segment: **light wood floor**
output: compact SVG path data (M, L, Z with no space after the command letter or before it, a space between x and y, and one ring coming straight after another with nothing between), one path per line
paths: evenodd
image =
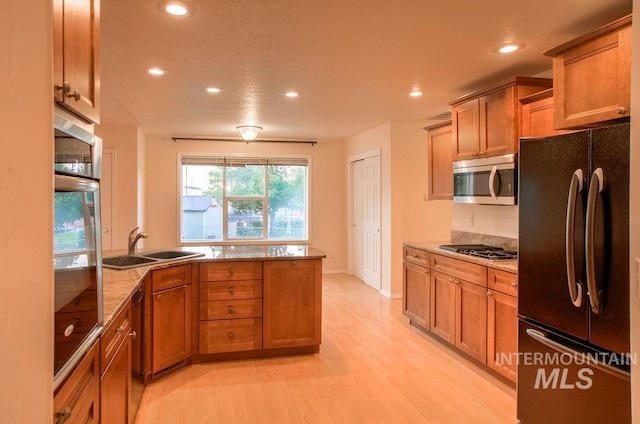
M401 299L386 299L357 279L343 274L323 275L323 340L319 354L294 357L199 364L175 371L146 387L135 424L212 423L364 423L515 424L515 391L431 338L410 327L401 312Z

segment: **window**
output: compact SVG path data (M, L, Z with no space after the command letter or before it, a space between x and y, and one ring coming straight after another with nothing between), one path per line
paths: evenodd
M308 241L308 188L309 160L305 158L266 158L181 156L181 211L180 216L181 242L221 242L250 240L279 241Z

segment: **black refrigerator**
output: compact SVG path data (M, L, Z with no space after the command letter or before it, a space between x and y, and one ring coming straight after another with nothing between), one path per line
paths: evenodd
M626 424L631 422L629 366L635 358L630 352L629 312L629 157L630 126L626 123L538 139L520 139L519 169L518 350L517 416L522 424L594 424L607 423Z

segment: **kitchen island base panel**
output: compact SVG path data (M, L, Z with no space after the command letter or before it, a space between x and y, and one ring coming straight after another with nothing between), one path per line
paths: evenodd
M234 352L227 352L211 354L202 354L192 356L192 363L196 363L215 362L241 360L267 358L275 357L309 355L320 353L320 346L310 346L283 348L267 349L246 351Z

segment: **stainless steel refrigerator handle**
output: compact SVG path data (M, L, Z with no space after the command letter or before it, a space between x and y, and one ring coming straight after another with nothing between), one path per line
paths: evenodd
M598 291L596 279L595 264L595 210L598 194L603 191L604 181L604 176L601 168L597 168L593 173L590 182L587 203L586 218L585 241L586 273L588 295L593 313L598 314L602 311L601 293Z
M597 360L598 355L588 355L570 348L562 344L550 339L543 333L534 329L530 328L526 329L526 333L535 340L561 353L574 356L576 363L580 363L593 366L593 367L619 378L630 381L630 373L617 368Z
M490 194L493 199L497 199L497 194L496 194L494 186L495 176L497 172L497 166L493 166L490 174L489 181L489 186Z
M577 169L572 176L568 195L566 219L565 244L565 250L567 277L569 292L572 303L578 308L582 306L583 296L583 287L576 282L575 271L575 251L574 247L575 229L575 215L576 203L578 195L583 190L584 176L581 169Z

